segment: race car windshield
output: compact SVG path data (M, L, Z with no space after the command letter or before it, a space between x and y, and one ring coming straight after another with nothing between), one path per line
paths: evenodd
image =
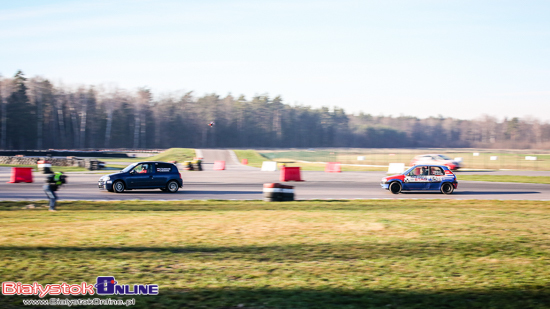
M445 160L450 160L450 158L446 156L442 155L439 155L439 157Z
M123 169L122 172L128 172L134 168L137 164L138 163L133 163L135 164L132 164Z

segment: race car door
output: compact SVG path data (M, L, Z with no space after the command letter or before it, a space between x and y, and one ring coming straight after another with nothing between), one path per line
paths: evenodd
M432 166L431 168L430 166L430 175L429 179L430 179L429 189L432 190L440 190L441 185L442 181L445 176L444 170L441 168L436 166Z
M172 165L167 163L155 163L154 168L154 170L153 183L155 187L161 187L166 186L167 183L169 179L168 179L171 175L170 173L172 169Z
M417 166L407 174L404 179L404 183L403 190L425 190L429 188L429 180L428 182L429 173L427 167L423 166Z
M142 188L148 187L151 185L152 177L152 164L147 163L143 163L136 166L130 173L127 183L129 189Z

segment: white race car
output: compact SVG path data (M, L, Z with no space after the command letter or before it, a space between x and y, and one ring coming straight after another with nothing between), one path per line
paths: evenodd
M451 170L459 170L462 166L462 162L458 160L454 160L444 155L440 154L426 154L424 155L419 155L413 158L411 162L411 166L422 164L429 164L442 165L447 167Z

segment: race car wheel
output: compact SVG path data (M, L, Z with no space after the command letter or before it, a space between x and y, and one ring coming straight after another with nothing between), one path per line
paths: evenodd
M401 184L398 182L392 182L389 187L390 192L393 194L399 194L401 192L402 188Z
M123 182L119 180L113 183L113 189L115 193L120 193L124 192L125 188L125 186Z
M167 191L171 193L174 193L178 191L179 187L178 183L176 181L172 180L173 181L169 181L166 187Z
M448 183L444 183L441 187L441 192L444 194L452 194L454 190L454 188L452 184Z

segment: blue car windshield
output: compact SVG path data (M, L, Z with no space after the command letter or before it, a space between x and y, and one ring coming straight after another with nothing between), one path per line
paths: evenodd
M132 164L123 169L122 172L128 172L134 168L137 164L138 163L133 163L135 164Z

